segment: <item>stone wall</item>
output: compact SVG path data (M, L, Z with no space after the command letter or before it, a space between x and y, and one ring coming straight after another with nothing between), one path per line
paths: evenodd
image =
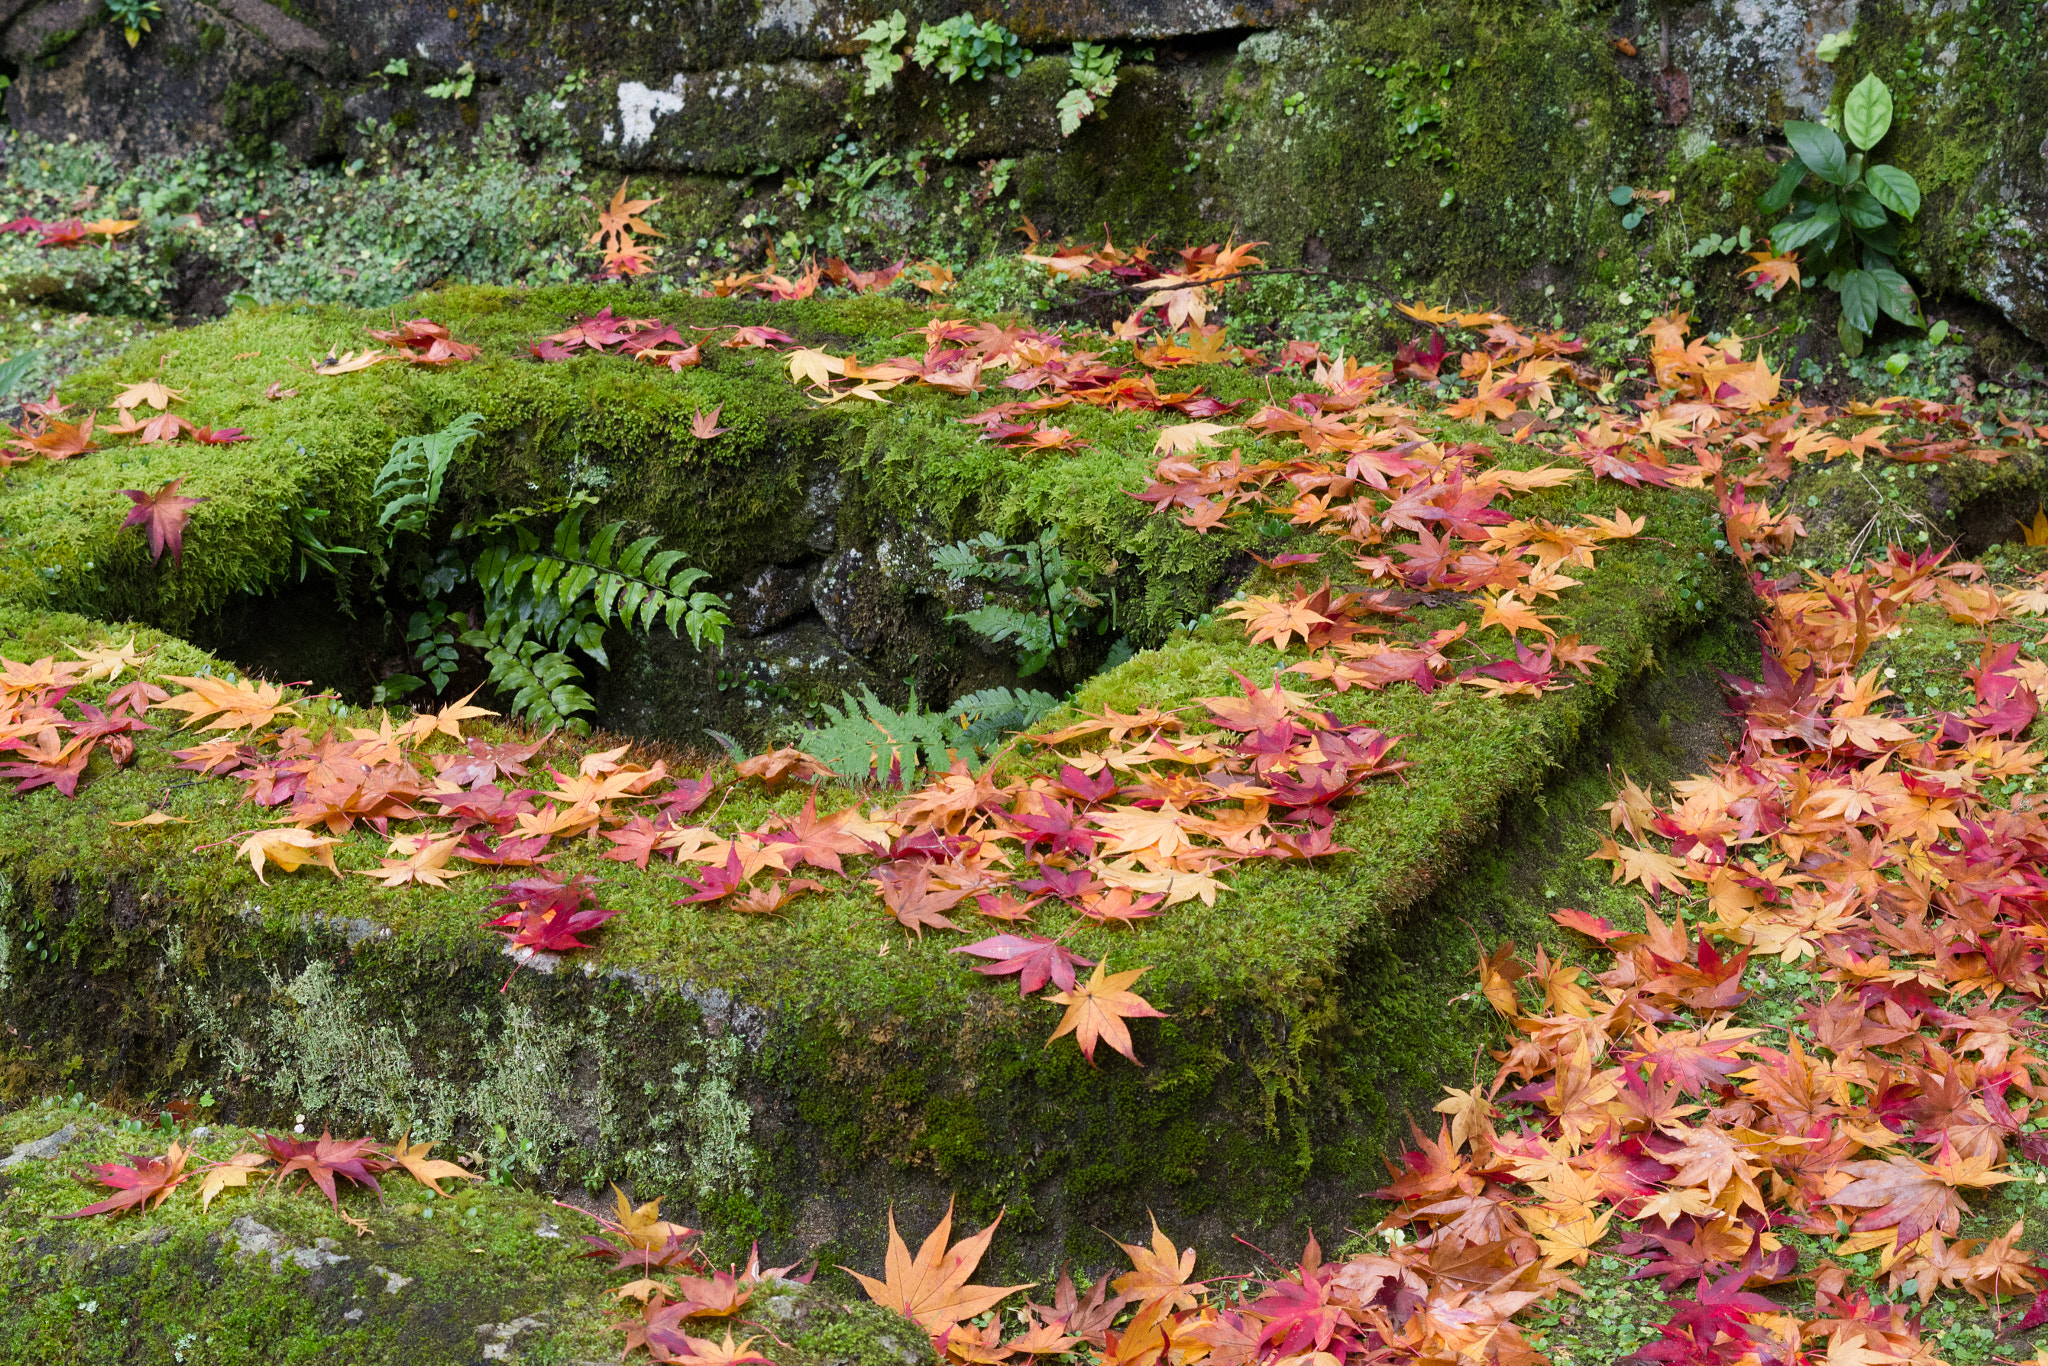
M855 33L886 10L879 0L619 4L606 0L163 0L164 14L132 49L96 0L0 0L0 52L16 74L5 107L15 128L102 140L132 159L213 143L311 161L356 158L379 127L447 148L499 117L568 139L589 164L667 181L672 214L690 202L689 236L726 240L769 218L804 232L837 221L860 247L987 250L1005 240L940 189L963 173L996 183L1046 232L1182 233L1222 223L1272 243L1275 261L1365 270L1390 284L1483 289L1496 298L1615 284L1614 248L1640 249L1604 198L1614 184L1679 184L1687 236L1769 226L1754 204L1783 154L1782 121L1823 116L1845 85L1875 71L1893 86L1901 116L1886 153L1921 179L1928 202L1904 258L1923 285L1990 305L2037 342L2048 338L2048 76L2034 0L1711 0L1693 5L1456 3L1432 8L1407 0L1073 3L982 8L1015 28L1036 55L1015 75L951 84L911 67L880 93L866 95ZM1054 107L1071 82L1064 48L1075 40L1117 42L1126 57L1117 94L1072 136L1062 136ZM845 141L899 157L890 206L828 192L817 167ZM911 32L951 7L908 5ZM467 72L466 94L427 93Z

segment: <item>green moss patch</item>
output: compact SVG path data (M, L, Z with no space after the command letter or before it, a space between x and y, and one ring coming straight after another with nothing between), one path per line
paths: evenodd
M631 1278L604 1260L582 1258L579 1234L598 1232L596 1221L514 1184L449 1182L445 1199L399 1174L384 1177L382 1198L344 1183L343 1209L369 1226L366 1235L353 1232L300 1177L297 1189L258 1180L200 1205L195 1176L148 1214L55 1222L105 1192L73 1177L90 1165L161 1153L173 1138L194 1152L186 1169L259 1147L259 1133L219 1124L161 1125L50 1097L0 1117L0 1155L31 1150L0 1172L0 1225L9 1233L0 1255L0 1280L10 1292L0 1320L16 1359L79 1363L336 1363L342 1366L453 1366L491 1355L533 1364L608 1359L623 1339L607 1325L620 1315L608 1289ZM815 1287L771 1281L756 1289L746 1313L773 1326L788 1358L803 1366L911 1366L932 1360L927 1339L903 1319L857 1300L857 1290L830 1273Z

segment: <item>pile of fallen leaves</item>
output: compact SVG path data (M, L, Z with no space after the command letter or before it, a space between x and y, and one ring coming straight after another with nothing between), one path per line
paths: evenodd
M371 1232L366 1222L340 1209L338 1178L383 1193L378 1177L398 1169L439 1196L447 1195L440 1181L483 1179L456 1163L431 1158L432 1142L411 1143L409 1134L385 1149L368 1138L338 1140L324 1132L317 1140L295 1135L262 1134L260 1150L238 1151L230 1157L187 1170L192 1153L174 1140L163 1155L130 1154L127 1161L97 1164L78 1179L113 1189L116 1193L76 1211L51 1217L66 1219L146 1211L158 1207L192 1177L203 1210L228 1187L246 1188L253 1176L266 1176L271 1183L284 1185L299 1175L328 1198L338 1216L363 1236Z
M2011 1332L2048 1323L2047 1276L2017 1222L1996 1238L1957 1238L1972 1197L2008 1182L2008 1151L2048 1160L2048 1143L2029 1126L2044 1068L2028 1009L2048 988L2042 926L2048 911L2048 820L2038 799L2000 800L1993 785L2038 771L2040 755L2019 739L2048 695L2048 665L1988 642L1971 674L1973 705L1918 715L1895 709L1865 655L1918 603L1950 604L1959 620L1976 567L1897 552L1858 571L1756 584L1768 605L1762 680L1729 679L1745 729L1728 760L1677 788L1669 808L1628 782L1607 809L1616 835L1598 855L1653 895L1698 890L1708 917L1693 927L1648 907L1640 934L1570 909L1553 918L1603 945L1612 960L1599 974L1506 944L1478 959L1479 989L1511 1030L1490 1084L1447 1089L1439 1129L1390 1166L1385 1249L1324 1263L1313 1240L1297 1267L1222 1296L1191 1280L1196 1257L1155 1229L1152 1247L1123 1246L1135 1269L1080 1295L1064 1280L1051 1306L1028 1304L1014 1336L990 1310L1021 1288L967 1285L995 1227L949 1249L944 1221L913 1260L894 1231L884 1280L859 1276L874 1298L922 1324L949 1361L986 1364L1089 1349L1098 1365L1545 1361L1514 1320L1539 1302L1585 1293L1570 1275L1596 1252L1633 1261L1669 1293L1691 1288L1632 1361L1702 1365L1937 1362L1915 1312L1945 1290L1969 1294ZM1761 966L1808 964L1831 989L1780 1030L1737 1022ZM1844 1264L1857 1253L1874 1254L1885 1294ZM2039 610L2039 584L2006 595L2007 607ZM1823 1251L1804 1261L1784 1231L1807 1234Z
M871 885L881 907L909 932L962 932L961 916L1003 928L958 950L986 961L976 971L1017 978L1020 989L1066 1008L1053 1039L1071 1033L1091 1063L1098 1039L1137 1062L1125 1020L1158 1014L1129 988L1146 969L1111 972L1061 942L1079 924L1130 924L1227 890L1217 873L1250 859L1308 860L1345 851L1331 839L1335 805L1361 783L1407 767L1389 756L1396 741L1367 726L1347 725L1277 684L1199 701L1199 717L1155 710L1090 717L1034 740L1062 754L1057 776L1001 779L961 763L896 801L819 813L814 790L800 811L753 829L720 830L691 817L728 782L779 785L836 776L792 747L741 762L726 783L713 773L683 778L630 760L628 746L582 755L573 772L528 769L546 743L465 738L462 722L495 714L462 701L396 725L311 731L277 685L209 676L164 676L178 694L140 677L113 690L106 710L66 701L76 684L141 669L147 660L124 646L79 653L78 661L0 662L0 749L20 756L0 769L23 792L47 785L74 797L98 746L125 765L151 710L183 712L185 725L220 734L171 754L183 770L240 783L246 803L280 821L238 838L255 874L319 865L340 877L334 853L348 830L365 825L390 841L379 868L351 870L390 887L441 887L480 868L504 877L490 922L520 960L589 947L585 936L614 914L597 903L595 878L549 871L562 840L602 838L607 858L645 870L656 861L681 867L678 902L746 914L773 914L832 880ZM1038 915L1059 916L1065 927L1056 936L1019 932Z

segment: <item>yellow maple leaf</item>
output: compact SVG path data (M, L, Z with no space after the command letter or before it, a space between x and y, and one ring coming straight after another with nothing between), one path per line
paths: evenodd
M1107 1039L1112 1047L1139 1066L1125 1020L1129 1018L1163 1018L1163 1014L1128 988L1151 967L1110 974L1098 963L1090 979L1070 991L1057 992L1040 999L1067 1006L1066 1013L1046 1046L1072 1032L1085 1059L1093 1066L1093 1052L1098 1039Z
M406 858L383 858L377 870L353 870L356 875L378 878L387 889L413 884L445 889L449 879L466 875L468 870L450 870L445 865L460 841L452 836L443 840L423 844Z
M181 684L191 690L156 704L157 708L180 710L188 713L187 728L204 718L219 713L203 730L229 730L266 725L281 716L297 714L295 708L282 701L282 690L274 684L236 681L216 677L166 675L165 681Z
M199 1192L203 1210L209 1207L212 1199L229 1187L247 1187L251 1175L268 1165L270 1160L267 1155L253 1152L239 1152L229 1158L201 1169Z
M378 348L370 348L360 353L349 351L336 355L332 353L324 360L314 364L313 372L320 375L331 376L363 370L385 361L400 359L395 353L386 352Z
M79 676L81 681L114 680L129 668L140 671L141 665L151 657L153 652L138 652L134 650L135 638L132 634L127 646L111 645L82 650L75 646L66 647L84 663L84 671Z
M1197 421L1164 428L1159 431L1154 448L1154 454L1188 454L1215 443L1216 436L1235 429L1234 425Z
M437 1195L444 1196L448 1194L438 1183L444 1179L463 1179L478 1181L483 1179L480 1175L469 1171L455 1163L442 1160L431 1160L428 1155L435 1143L428 1140L411 1145L409 1132L393 1145L391 1156L417 1181L431 1188Z
M247 857L261 882L267 882L262 873L267 860L289 873L308 863L319 863L338 877L342 876L334 861L332 851L341 841L332 837L314 835L311 831L297 828L259 830L248 837L238 848L238 856Z
M845 373L845 361L822 350L810 348L799 348L788 354L787 364L791 379L795 382L821 388L829 388L832 380Z

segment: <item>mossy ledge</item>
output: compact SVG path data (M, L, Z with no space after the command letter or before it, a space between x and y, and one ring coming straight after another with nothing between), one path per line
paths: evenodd
M885 1208L926 1223L956 1189L969 1218L1010 1209L996 1259L1035 1274L1061 1255L1100 1262L1098 1228L1135 1229L1145 1208L1207 1242L1342 1227L1377 1176L1376 1162L1445 1075L1465 1072L1491 1021L1462 996L1467 937L1438 897L1473 850L1499 837L1504 812L1541 796L1551 771L1596 742L1679 636L1735 603L1728 575L1705 575L1682 604L1666 547L1609 552L1576 624L1616 662L1574 688L1522 707L1463 697L1444 709L1415 693L1338 699L1338 711L1408 735L1409 782L1377 784L1349 803L1336 834L1356 851L1313 869L1242 868L1214 911L1190 903L1138 933L1079 933L1079 946L1119 967L1152 963L1147 992L1170 1016L1136 1030L1144 1066L1087 1067L1069 1047L1045 1048L1052 1012L965 971L937 936L908 944L859 887L816 899L782 923L761 925L671 904L672 885L575 852L563 864L608 876L607 902L625 907L589 960L515 974L480 925L481 877L443 894L384 893L301 874L260 886L217 842L247 821L218 784L185 782L156 743L130 769L96 776L75 801L39 792L0 803L0 872L7 880L0 1002L12 1031L9 1082L157 1096L211 1089L225 1118L451 1134L547 1178L663 1192L724 1237L865 1266L880 1258ZM1216 627L1172 641L1088 685L1080 706L1174 704L1234 687L1230 671L1268 671L1279 658ZM15 612L0 622L11 655L107 636L84 618ZM1689 499L1630 498L1665 510L1681 554L1692 553L1705 522ZM162 673L229 667L144 629ZM1541 902L1488 912L1524 943L1545 933ZM153 806L195 821L155 833L108 828ZM342 850L344 865L370 861L366 833ZM733 819L759 820L766 801L734 800ZM311 703L315 722L344 717L334 704Z
M1189 903L1136 930L1077 929L1075 945L1117 969L1150 964L1145 992L1168 1016L1135 1029L1143 1069L1044 1046L1057 1012L965 970L944 935L909 942L858 883L813 898L771 923L674 903L675 884L571 848L556 867L602 875L613 919L594 952L516 976L481 922L489 878L394 893L308 871L260 884L221 842L253 822L228 787L174 769L171 735L146 736L130 769L93 768L76 801L45 791L0 799L0 1004L12 1032L3 1079L17 1094L51 1084L129 1098L213 1092L222 1119L455 1136L527 1174L566 1185L617 1180L739 1244L759 1234L765 1253L878 1265L887 1207L925 1228L955 1190L970 1221L1007 1209L997 1274L1103 1262L1102 1228L1135 1235L1149 1206L1184 1240L1289 1239L1351 1223L1383 1153L1493 1028L1466 992L1467 918L1525 943L1552 934L1537 887L1598 889L1551 829L1524 835L1509 876L1502 842L1537 825L1533 811L1587 809L1611 758L1654 778L1663 743L1639 716L1659 679L1737 657L1724 633L1750 606L1706 495L1582 482L1518 499L1518 514L1560 520L1621 508L1648 521L1644 536L1611 544L1557 608L1605 662L1569 689L1527 702L1401 689L1331 698L1336 714L1399 734L1414 768L1349 800L1335 833L1353 851L1310 867L1240 866L1215 909ZM721 490L800 490L817 465L862 480L870 508L914 512L956 532L1058 525L1080 548L1141 566L1147 650L1083 687L1075 709L1178 707L1268 676L1287 659L1226 623L1175 628L1250 532L1198 538L1124 497L1149 470L1152 432L1140 415L1077 413L1094 445L1078 457L1034 460L973 441L961 401L914 393L887 407L809 411L770 358L729 352L680 377L606 356L548 366L520 360L525 342L606 303L694 325L759 322L871 358L923 315L877 302L769 308L699 301L637 307L621 290L460 290L418 302L486 355L444 373L389 366L328 382L293 359L360 342L364 316L344 310L261 309L143 348L66 389L87 403L160 368L199 422L247 426L257 440L221 451L129 447L15 472L0 504L14 537L0 572L0 650L21 660L134 633L160 675L236 666L126 615L173 627L292 573L276 552L296 507L327 507L344 537L367 529L369 484L392 435L483 410L494 433L455 478L464 514L566 487L581 468L612 514L658 530L722 574L745 525L772 539L777 500L720 503ZM152 567L116 530L117 492L143 465L214 499L194 516L183 570ZM695 406L723 400L739 441L709 450L681 434ZM755 823L802 800L734 788L719 821ZM375 720L333 700L302 701L313 727ZM358 830L338 852L345 868L370 866L382 841ZM1256 381L1220 366L1195 377L1228 400ZM1498 459L1528 464L1542 453L1472 428ZM1422 631L1470 618L1462 603L1417 609ZM156 830L112 828L155 808L192 822ZM261 397L279 379L302 386L299 399ZM1679 689L1710 712L1710 686Z
M613 1359L620 1341L608 1289L621 1279L608 1262L575 1257L593 1223L510 1184L451 1183L442 1198L401 1177L385 1179L382 1201L367 1191L344 1189L343 1208L368 1223L369 1233L354 1236L312 1190L257 1184L226 1192L204 1208L189 1183L147 1216L51 1223L92 1198L72 1174L88 1164L123 1161L138 1146L161 1151L164 1134L123 1131L115 1113L51 1097L0 1116L0 1154L21 1153L0 1172L0 1284L8 1292L0 1320L8 1362L60 1362L81 1366L320 1362L335 1366L465 1366L488 1359L560 1366ZM852 1283L823 1276L808 1285L770 1279L754 1291L746 1313L775 1332L779 1360L795 1366L937 1366L926 1337L899 1316L861 1301ZM196 1162L218 1160L253 1146L250 1134L210 1124L183 1136Z

